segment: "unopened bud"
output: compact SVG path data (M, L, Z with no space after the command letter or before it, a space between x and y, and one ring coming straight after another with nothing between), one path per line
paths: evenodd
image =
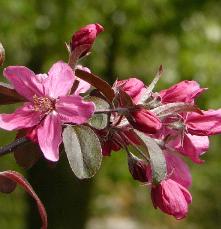
M78 47L82 45L88 45L88 47L81 55L81 57L87 54L90 50L98 34L104 30L102 26L100 24L96 23L97 24L90 24L80 29L79 31L75 32L73 36L71 41L70 46L71 51L73 51Z
M159 130L161 129L162 125L161 121L155 114L150 111L145 109L146 108L141 108L130 112L130 117L129 115L128 120L132 126L136 129L148 134L154 134Z
M148 182L147 172L148 166L144 161L138 158L131 153L128 153L128 164L129 170L134 179L139 181L142 182Z
M33 142L36 143L38 142L37 133L37 132L36 128L29 128L28 130L27 128L26 137L27 138Z
M146 89L146 88L143 82L140 80L136 78L130 78L126 80L118 80L114 83L113 87L114 89L116 88L121 90L125 92L130 96L134 103L137 103L140 99L142 95Z
M0 66L4 63L5 57L5 51L1 43L0 44Z

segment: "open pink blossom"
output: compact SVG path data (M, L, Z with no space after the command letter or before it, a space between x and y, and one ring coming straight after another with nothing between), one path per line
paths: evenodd
M178 183L171 179L166 179L168 180L162 180L160 184L152 187L151 192L151 196L153 204L155 208L159 207L162 211L170 215L172 215L177 219L181 219L185 217L187 215L188 211L188 205L192 202L192 198L191 195L187 189Z
M189 102L189 103L193 102L195 98L199 96L202 92L206 90L205 88L200 88L199 84L195 81L190 81L186 80L178 83L167 89L163 90L159 92L161 98L161 102L164 103L183 102Z
M61 62L56 62L51 68L47 74L39 74L37 75L29 69L23 66L13 66L7 67L4 71L4 75L10 82L17 92L29 101L25 103L12 114L0 114L0 127L6 130L33 129L36 133L39 145L44 155L48 160L55 161L59 160L59 146L62 141L61 132L62 134L62 124L66 123L81 124L86 122L92 115L95 108L93 103L83 101L81 96L75 94L69 95L71 89L75 78L75 76L68 64Z

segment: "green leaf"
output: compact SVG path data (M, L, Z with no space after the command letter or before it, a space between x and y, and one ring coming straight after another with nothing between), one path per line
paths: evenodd
M138 137L143 147L142 152L149 158L152 171L153 183L157 184L158 183L159 183L166 178L167 172L166 162L165 157L161 149L154 139L153 139L148 136L147 136L141 132L134 130Z
M108 115L106 114L94 114L92 118L89 120L89 124L95 128L98 129L103 129L107 126L108 120ZM94 96L90 96L86 98L85 97L85 101L90 101L94 103L96 108L96 112L98 110L106 110L110 108L109 104L104 100L98 97Z
M102 159L101 146L99 140L97 136L91 128L87 126L69 126L64 129L63 134L63 138L64 146L70 166L75 175L80 179L84 179L93 177L96 173L100 167Z

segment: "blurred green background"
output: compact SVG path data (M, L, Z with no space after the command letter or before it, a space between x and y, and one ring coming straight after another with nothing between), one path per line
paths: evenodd
M93 0L62 0L0 0L0 39L6 50L6 65L25 65L37 72L47 72L52 63L60 59L67 60L67 53L65 49L64 42L69 40L73 32L84 25L98 22L104 26L105 32L100 35L95 44L91 55L82 62L95 73L101 75L111 83L117 78L126 78L130 76L137 76L148 84L161 63L164 67L164 74L156 89L162 89L184 79L193 79L209 89L198 101L202 108L219 108L221 103L221 1L209 0L152 0L148 1L136 0ZM67 163L65 155L54 169L42 161L28 171L24 171L18 168L11 154L0 159L0 170L15 169L22 172L30 181L46 206L49 218L49 229L133 229L154 228L158 229L177 228L194 229L221 228L221 142L219 136L211 139L211 150L202 157L207 161L202 165L196 165L189 163L193 176L193 185L191 189L193 200L188 217L181 221L177 221L157 210L153 209L147 188L134 181L130 176L127 167L127 161L123 152L113 153L111 157L105 158L98 174L91 181L79 181L75 179ZM31 229L40 228L38 215L34 203L19 187L13 194L9 195L0 194L0 229ZM15 134L0 131L0 143L3 145L13 140ZM6 107L2 106L0 111L13 111L13 106Z

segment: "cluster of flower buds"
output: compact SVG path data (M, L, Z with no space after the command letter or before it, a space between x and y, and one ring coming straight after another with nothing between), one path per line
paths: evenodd
M58 161L61 152L65 151L71 168L76 176L81 179L93 177L101 165L102 156L110 156L112 152L122 150L128 163L129 171L134 179L144 183L150 189L152 201L155 208L159 208L164 212L178 219L184 218L188 212L188 205L193 201L189 191L192 181L188 166L183 160L184 156L196 163L204 163L200 156L207 151L209 146L209 136L221 133L221 110L200 110L195 103L195 99L207 89L200 87L196 81L183 81L157 93L154 89L163 72L161 65L151 84L146 85L136 77L125 80L117 80L112 87L101 78L92 73L89 69L78 64L82 57L88 54L98 34L104 30L100 24L90 24L76 32L68 45L69 57L68 63L61 61L57 62L52 66L47 74L36 74L25 66L10 66L5 68L3 74L11 85L1 84L0 88L1 104L7 104L19 102L25 102L22 106L18 108L11 114L0 114L0 128L10 131L18 130L17 138L10 146L2 147L0 151L2 155L13 150L17 163L23 167L28 168L32 166L42 157L53 162ZM47 221L43 220L45 229Z

